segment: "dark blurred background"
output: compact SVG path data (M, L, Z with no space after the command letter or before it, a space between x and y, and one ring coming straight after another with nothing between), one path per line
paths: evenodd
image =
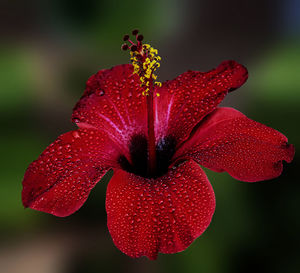
M6 273L37 273L144 272L182 272L225 273L252 272L293 273L300 272L299 261L300 226L299 217L299 187L297 171L300 167L299 157L297 153L293 162L285 165L283 173L278 179L254 184L238 182L225 173L219 174L207 171L210 180L215 190L217 206L213 220L208 230L184 252L172 255L159 255L157 261L150 261L144 258L134 260L124 255L114 246L106 226L105 195L107 180L99 183L84 206L75 214L66 218L60 218L24 208L21 203L21 182L26 168L58 135L74 128L70 121L72 108L81 95L88 77L98 70L129 61L128 54L121 51L122 36L135 28L139 28L150 43L158 49L161 57L160 81L171 79L189 69L205 71L217 66L222 60L235 59L249 69L249 80L244 86L227 97L223 105L235 107L251 118L277 129L286 135L297 148L300 144L300 109L300 0L275 1L269 0L251 1L229 0L225 1L209 0L153 0L111 1L92 0L80 1L70 0L34 1L0 0L0 83L1 161L0 184L0 271Z

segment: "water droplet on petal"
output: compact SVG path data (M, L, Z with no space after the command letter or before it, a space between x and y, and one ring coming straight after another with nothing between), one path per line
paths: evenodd
M78 132L76 131L75 130L72 134L74 138L80 138L80 136Z
M181 173L177 172L179 173L176 173L175 177L178 178L181 176Z

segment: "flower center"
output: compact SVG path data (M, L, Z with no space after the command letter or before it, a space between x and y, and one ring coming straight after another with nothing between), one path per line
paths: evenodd
M132 33L136 39L136 44L129 39L129 35L125 35L123 39L126 43L127 41L131 44L124 43L121 49L126 50L130 49L131 61L134 68L134 73L138 75L141 83L140 84L143 89L142 95L147 96L147 117L148 137L147 150L148 148L147 170L146 172L148 176L155 176L158 172L157 155L155 141L154 118L154 103L153 105L154 87L156 85L161 86L161 83L156 81L157 77L155 74L156 69L160 66L159 62L161 59L157 54L159 52L148 44L143 44L143 35L140 35L138 30L134 30ZM156 94L158 97L159 95L157 92Z
M130 172L143 177L150 178L156 178L161 176L166 173L167 173L169 165L171 164L171 160L175 152L176 142L175 138L168 136L161 139L158 143L155 148L156 160L155 173L148 173L148 143L147 138L143 135L136 135L132 137L129 147L130 155L132 164L130 164L126 157L122 155L119 158L119 163L124 171Z

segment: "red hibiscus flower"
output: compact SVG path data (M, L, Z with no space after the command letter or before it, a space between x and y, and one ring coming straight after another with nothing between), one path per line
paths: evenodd
M203 233L210 223L215 209L215 196L211 185L199 164L218 172L226 171L233 177L241 181L252 182L275 178L282 173L282 161L291 162L294 155L294 147L288 144L285 136L277 131L250 119L235 109L217 106L227 94L241 86L247 79L247 69L234 61L224 61L217 68L207 72L188 71L174 79L161 84L155 81L156 77L155 72L160 60L155 49L142 43L143 37L135 31L137 42L133 43L127 34L124 38L130 45L124 44L123 49L130 49L132 65L119 65L107 70L102 70L88 79L83 96L74 108L72 119L80 129L63 134L42 153L37 160L30 164L24 176L22 198L24 206L63 217L72 214L83 205L92 189L110 168L115 172L108 185L106 199L107 225L115 245L123 252L132 257L147 256L151 259L155 259L158 253L174 253L184 250L199 236Z

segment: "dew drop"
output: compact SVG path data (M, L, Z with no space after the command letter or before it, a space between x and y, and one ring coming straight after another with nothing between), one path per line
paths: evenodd
M74 138L79 138L80 136L78 132L76 131L75 130L72 134Z
M177 178L181 177L181 173L176 173L175 177Z

